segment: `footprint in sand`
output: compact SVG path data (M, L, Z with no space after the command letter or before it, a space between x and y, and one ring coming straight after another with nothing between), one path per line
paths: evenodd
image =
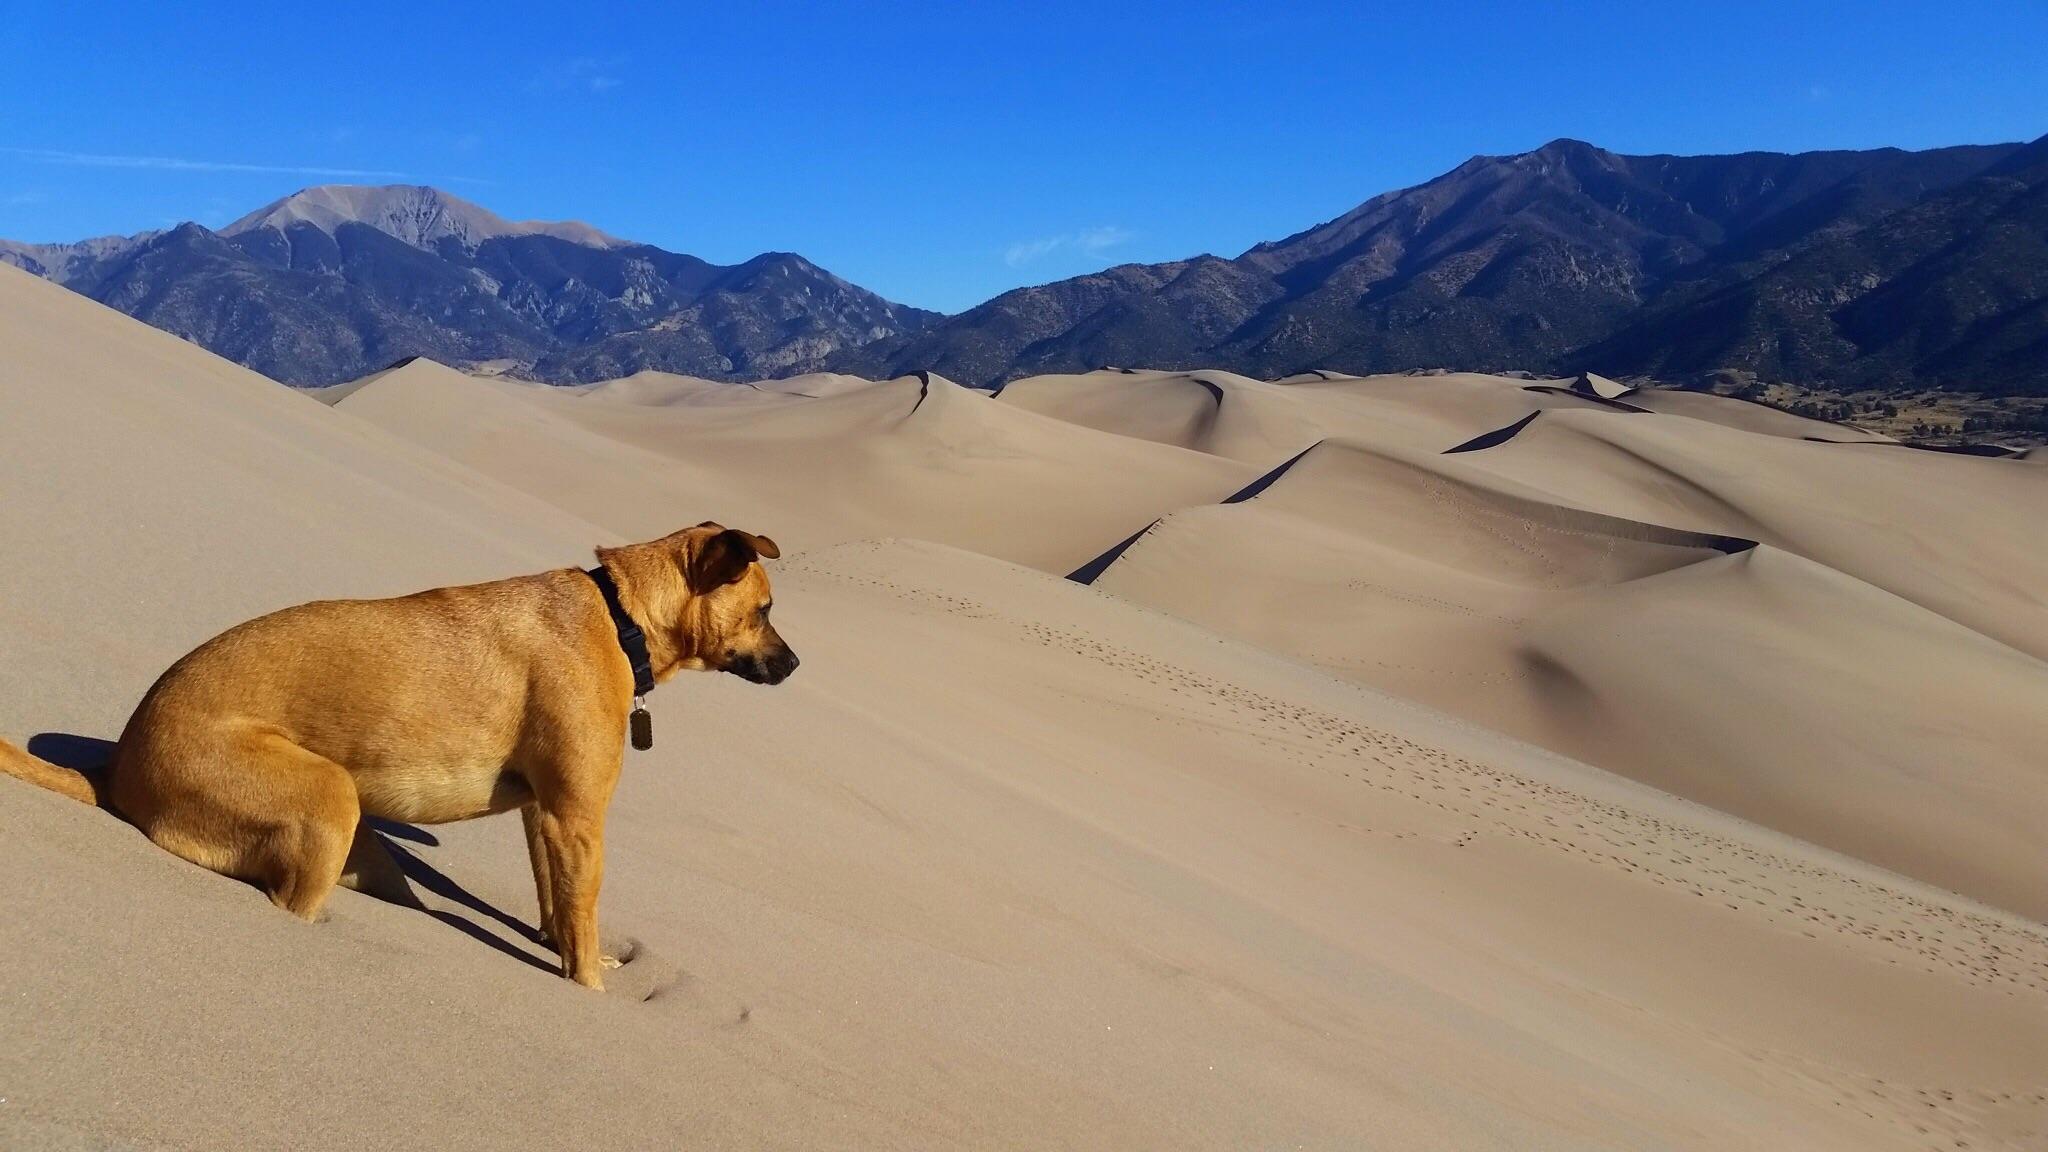
M751 1021L752 1008L720 988L705 983L636 938L624 937L601 944L606 997L616 1003L647 1005L668 1014L686 1016L705 1025L745 1025Z
M671 992L682 982L683 974L679 967L635 938L627 937L601 943L601 960L605 990L608 995L628 1002L646 1002L655 1000Z

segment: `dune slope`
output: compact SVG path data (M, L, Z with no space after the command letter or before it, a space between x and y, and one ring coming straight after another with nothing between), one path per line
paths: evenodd
M1660 1148L2029 1148L2048 1126L2048 928L1448 717L1046 572L925 542L857 541L811 548L775 564L779 623L805 664L782 689L686 675L655 693L656 748L631 757L611 814L601 926L624 965L595 996L547 972L516 820L389 830L432 914L339 892L318 926L287 919L251 888L174 860L108 815L0 778L1 1147L499 1147L554 1137L593 1147ZM561 415L590 397L467 393L443 410L417 396L376 413L392 373L327 410L54 288L0 268L0 462L10 491L0 601L0 733L111 737L148 676L226 622L308 595L377 594L582 560L581 549L615 528L595 484L551 506L503 462L566 475L586 457L658 471L676 440L650 424L632 453L575 440L565 425L622 445L628 415ZM977 444L1066 440L1044 416L1015 423L977 396L932 429L904 428L900 382L787 407L880 444L939 472L975 466ZM1687 533L1640 532L1581 517L1607 540L1568 548L1569 590L1643 589L1743 559ZM1204 506L1240 479L1207 453L1134 454L1127 509ZM1317 524L1313 501L1288 512L1283 481L1229 509ZM735 456L795 463L827 442L798 430ZM1455 497L1477 508L1534 490L1477 475ZM752 496L804 530L794 482L768 480ZM1334 472L1397 487L1399 469L1330 454ZM1552 592L1538 558L1499 581ZM1080 539L1018 530L1049 561ZM1092 430L1066 460L1108 450ZM979 474L1033 477L1028 459ZM1451 558L1490 571L1492 553Z
M802 402L675 407L673 388L604 386L585 394L471 378L422 359L340 400L337 407L633 537L659 535L681 516L740 524L774 522L777 541L799 550L882 534L912 534L1063 573L1167 509L1220 498L1252 475L1250 466L1195 452L1094 432L1001 405L937 377L851 385L835 377Z
M0 268L0 356L4 356L0 465L0 588L0 709L32 694L48 709L36 717L44 725L115 729L158 672L193 644L250 615L310 599L344 595L387 595L587 560L590 546L610 538L600 527L319 404L141 323L116 322L111 311L10 268Z
M2048 941L2037 928L1448 721L1042 575L923 545L850 545L783 565L779 590L810 674L777 692L710 678L677 682L658 696L658 751L633 759L612 820L604 926L631 956L608 997L586 996L507 953L534 958L522 843L507 819L436 829L406 847L463 897L433 900L446 922L341 893L327 925L288 922L251 890L169 860L99 814L40 795L10 796L0 854L43 879L18 897L26 947L49 962L13 979L8 1033L35 1037L7 1073L37 1123L186 1146L322 1135L487 1147L566 1119L604 1143L1203 1147L1716 1147L1778 1140L1816 1148L1921 1147L1929 1136L2016 1147L2048 1118L2037 1071L2048 1064ZM297 1086L345 1064L351 1084L307 1109ZM107 934L121 931L124 979L106 986ZM111 1101L73 1087L111 1070L123 1092Z

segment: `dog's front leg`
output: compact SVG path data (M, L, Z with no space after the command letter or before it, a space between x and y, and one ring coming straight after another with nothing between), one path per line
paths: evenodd
M592 989L603 990L596 913L603 868L603 807L559 797L555 803L541 802L536 819L546 859L551 905L550 923L564 976Z

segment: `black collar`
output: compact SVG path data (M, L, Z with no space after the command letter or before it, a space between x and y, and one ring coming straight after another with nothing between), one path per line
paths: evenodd
M634 679L635 704L654 688L655 682L644 632L624 609L615 583L607 570L601 565L584 573L596 583L603 597L616 630L618 644L631 663Z

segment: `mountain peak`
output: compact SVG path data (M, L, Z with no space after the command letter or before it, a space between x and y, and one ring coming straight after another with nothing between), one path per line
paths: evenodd
M544 235L591 247L618 248L628 244L580 222L509 221L476 204L431 187L414 185L336 185L311 186L248 214L220 230L223 235L234 236L268 227L281 231L298 224L309 224L330 235L344 223L361 223L416 247L432 250L442 239L452 238L468 249L494 237Z
M1607 154L1606 150L1585 141L1567 137L1560 137L1549 141L1533 151L1539 154L1563 155L1570 154Z
M1590 143L1570 138L1561 137L1550 141L1529 152L1505 158L1512 163L1569 164L1590 162L1603 165L1620 160L1615 154Z

